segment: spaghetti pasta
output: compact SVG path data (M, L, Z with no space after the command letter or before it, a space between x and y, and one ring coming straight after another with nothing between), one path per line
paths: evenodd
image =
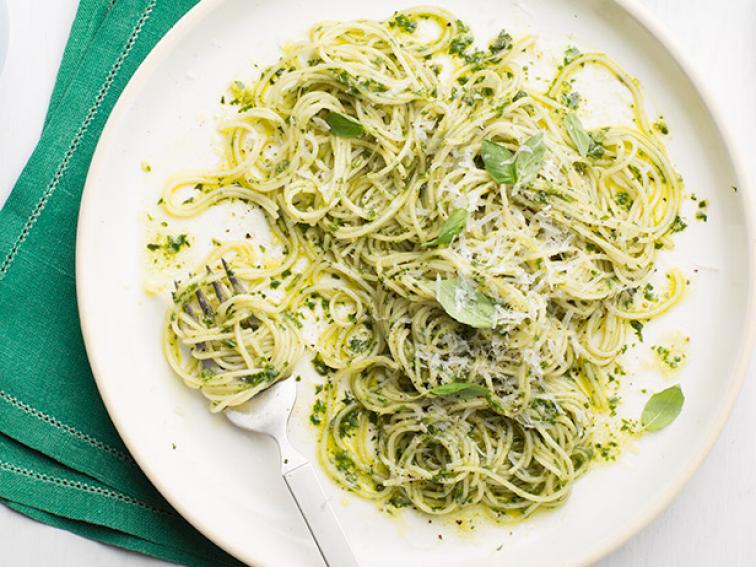
M639 293L679 224L682 184L647 116L637 82L603 54L573 52L544 93L531 88L516 55L534 49L533 37L514 39L502 31L485 50L476 49L469 29L445 9L422 7L395 14L389 21L324 22L313 27L305 40L285 46L282 57L250 85L232 84L228 99L239 111L219 127L225 143L222 168L173 178L163 194L164 211L176 217L193 217L224 200L240 199L263 209L278 246L264 251L250 241L224 243L213 251L199 271L177 288L165 319L164 348L169 363L187 384L202 391L215 411L241 404L276 381L289 377L296 362L308 352L325 380L311 417L320 430L320 457L327 472L350 491L395 506L411 505L428 514L445 514L477 504L503 518L519 518L564 502L574 481L592 461L595 417L608 410L607 383L636 323L656 317L680 300L686 283L678 271L669 273L669 291L658 298ZM579 102L570 93L570 80L586 66L602 66L626 88L633 100L634 124L587 131L578 118Z

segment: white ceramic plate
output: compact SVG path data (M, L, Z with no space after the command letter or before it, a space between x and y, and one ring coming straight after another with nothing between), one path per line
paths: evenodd
M111 115L92 163L79 219L77 259L78 296L84 337L98 386L112 418L130 451L159 490L198 529L242 561L261 566L316 566L321 561L280 479L276 449L270 440L235 430L222 416L211 415L202 396L185 388L171 373L160 351L160 330L166 298L149 298L144 291L145 210L155 203L166 175L189 166L212 165L216 156L209 150L219 98L231 79L250 75L252 61L265 65L275 60L281 42L301 35L312 24L322 19L383 18L409 3L393 0L380 2L283 0L204 0L162 40L133 77ZM662 110L672 130L669 145L673 160L685 178L687 190L711 201L708 224L692 222L664 263L682 266L692 284L683 305L648 328L649 342L678 328L692 338L688 364L678 377L688 401L674 426L644 438L615 465L597 468L578 482L566 506L510 529L480 523L472 534L460 532L452 522L432 522L408 511L395 520L327 483L327 488L362 566L565 565L591 562L619 546L661 511L691 476L719 434L740 386L751 341L752 289L751 231L742 183L728 145L703 96L658 29L634 4L601 0L444 0L437 2L470 23L479 37L490 37L503 26L516 34L531 31L551 43L606 51L641 80L652 106ZM627 412L637 412L642 401L640 387L660 388L662 379L644 371L640 353L637 376L630 379ZM306 452L312 451L312 435L302 424L308 408L300 407L295 419L294 438ZM154 170L146 175L139 166L146 159Z

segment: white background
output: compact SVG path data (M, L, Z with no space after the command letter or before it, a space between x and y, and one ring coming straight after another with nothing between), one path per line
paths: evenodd
M756 364L752 364L749 377L726 429L702 468L671 506L659 518L617 552L600 563L601 567L657 566L743 566L756 564L756 530L752 514L756 505L756 381ZM662 21L708 85L739 148L752 184L756 179L756 36L756 0L640 0ZM4 201L36 143L76 5L76 0L8 0L10 23L9 47L4 69L0 70L0 204ZM2 563L13 566L22 565L88 566L161 565L158 561L101 545L34 522L0 505L0 523Z

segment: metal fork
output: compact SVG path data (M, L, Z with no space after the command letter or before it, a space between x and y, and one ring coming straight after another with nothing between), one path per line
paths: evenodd
M281 455L281 467L283 478L316 544L327 567L359 567L357 562L311 463L288 442L287 427L289 417L296 400L296 382L289 378L274 384L242 405L225 410L226 417L237 427L266 434L274 438L279 447ZM212 280L212 289L220 304L233 295L245 293L244 286L224 259L220 259L228 283L224 284L217 280ZM204 317L214 322L216 314L206 294L201 288L197 288L194 297ZM201 318L192 307L190 300L182 304L182 309L196 322ZM218 368L213 360L202 358L202 369L212 371ZM205 343L196 343L192 349L198 352L205 352ZM207 266L208 276L214 272Z
M277 383L244 404L225 411L226 416L237 427L266 434L274 438L280 449L282 463L281 467L283 478L316 544L325 563L330 567L359 567L339 523L330 506L326 495L316 475L313 465L289 443L287 436L287 427L288 419L296 399L296 382L290 378Z

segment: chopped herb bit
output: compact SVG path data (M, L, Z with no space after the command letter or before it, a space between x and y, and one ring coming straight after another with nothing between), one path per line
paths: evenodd
M412 33L416 30L417 26L417 22L411 19L407 16L403 14L396 14L394 18L389 22L389 27L398 27L408 33Z
M412 501L403 493L393 496L387 500L387 504L395 508L402 508L412 506Z
M627 192L622 191L615 194L615 202L621 207L627 211L630 210L634 201Z
M675 233L680 232L686 229L688 225L683 219L683 218L677 215L670 229L671 232Z
M701 200L698 204L698 209L695 214L696 220L704 222L708 221L708 216L706 211L708 206L708 200Z
M524 98L528 97L528 93L526 91L522 90L518 90L515 94L512 99L512 102L516 102L521 99Z
M643 342L643 338L642 331L644 327L643 323L641 321L637 320L632 320L631 319L630 324L639 340L639 341Z
M655 123L654 121L653 127L662 134L664 135L668 135L669 133L669 129L664 119L660 117Z
M274 381L279 376L279 372L273 365L266 365L262 370L248 376L242 378L243 381L253 385L257 385L268 382L269 383Z
M183 247L189 247L190 245L187 234L182 233L176 236L168 235L167 238L167 248L172 252L176 253L180 251Z
M562 100L564 105L573 110L578 108L581 101L581 94L575 91L572 91L563 95Z
M654 288L652 284L648 283L647 283L644 288L643 295L646 300L651 301L655 301L658 299L655 293L654 292Z
M275 175L278 175L282 173L287 169L288 169L290 165L290 161L288 159L284 159L276 165L274 171Z
M322 376L326 376L332 371L330 367L325 364L319 357L315 357L313 361L313 365L317 373Z
M357 94L362 90L366 90L370 92L386 92L390 89L385 85L371 78L357 78L345 70L340 70L334 73L334 77L338 82L346 86L351 94Z
M345 479L349 482L355 482L357 479L355 472L355 465L351 458L347 454L345 450L337 450L334 455L334 463L337 469L344 474Z
M356 353L360 353L365 351L369 348L371 343L370 339L366 339L352 338L349 342L349 348L352 352Z
M313 405L312 410L310 417L310 421L315 425L320 425L322 422L322 417L326 410L326 406L321 399L317 398Z
M684 353L678 353L674 352L667 347L660 345L655 345L651 347L651 349L663 363L671 369L675 369L679 368L685 359Z
M170 235L166 235L162 243L161 244L160 240L147 244L147 249L151 251L163 250L164 253L172 255L178 253L182 248L191 246L187 234L180 234L176 236Z
M582 54L580 50L573 46L569 46L565 51L564 58L564 65L568 65L578 58Z
M473 42L473 36L464 34L466 35L459 35L451 40L449 50L449 54L462 56L464 53Z
M342 416L339 422L338 429L339 436L343 438L346 437L351 436L357 428L359 424L359 415L355 407L345 415Z
M501 30L494 40L489 44L489 49L492 54L497 54L504 50L509 50L512 48L513 42L512 36L504 30Z

